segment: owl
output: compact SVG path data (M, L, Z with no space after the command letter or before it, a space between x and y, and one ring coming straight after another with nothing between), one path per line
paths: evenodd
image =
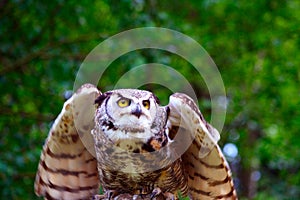
M187 197L191 199L237 199L229 166L217 143L220 137L218 131L205 121L199 109L190 97L181 93L172 94L169 99L169 104L165 106L160 106L158 98L152 93L148 91L133 89L119 89L102 93L94 86L90 84L85 84L69 99L65 103L61 112L55 121L44 144L39 163L34 186L36 195L49 199L176 199L180 196ZM103 195L98 195L100 185L104 193Z

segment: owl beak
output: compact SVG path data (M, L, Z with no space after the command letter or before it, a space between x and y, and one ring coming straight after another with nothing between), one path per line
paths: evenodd
M138 103L134 109L133 109L131 113L139 118L142 114L142 110L140 105Z

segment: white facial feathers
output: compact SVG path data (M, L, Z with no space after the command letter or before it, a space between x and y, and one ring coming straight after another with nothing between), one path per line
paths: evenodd
M154 122L157 116L157 110L161 108L158 103L158 99L150 92L141 90L129 89L121 89L107 92L97 98L96 102L98 105L98 110L101 115L97 120L102 121L103 127L106 133L104 134L109 134L109 137L114 138L124 139L129 137L145 138L149 137L149 134L154 131L152 130Z

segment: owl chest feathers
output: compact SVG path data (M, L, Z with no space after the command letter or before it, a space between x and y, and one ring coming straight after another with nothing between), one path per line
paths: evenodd
M101 167L101 165L98 165L98 169L101 183L102 187L106 190L115 190L121 193L142 194L148 194L152 192L154 188L160 188L164 192L170 192L175 194L179 191L184 195L188 193L187 179L186 175L183 169L181 160L176 160L175 162L168 166L158 170L149 172L137 173L125 173L121 171L117 171Z
M144 194L151 193L153 189L157 187L166 192L171 192L175 193L176 191L180 190L182 194L187 194L187 180L182 163L181 158L170 164L164 164L168 162L168 152L166 148L165 151L159 152L159 148L165 148L157 138L153 138L143 142L139 140L127 139L120 140L116 143L107 145L108 142L96 145L97 151L96 149L99 175L101 184L105 190L116 190L123 193Z

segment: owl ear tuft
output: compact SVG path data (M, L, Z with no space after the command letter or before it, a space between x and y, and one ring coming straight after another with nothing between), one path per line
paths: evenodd
M158 97L152 93L156 103L159 104L160 104L160 101Z
M111 96L112 92L107 92L105 93L104 93L98 96L95 101L94 103L99 105L97 106L100 106L107 97Z

